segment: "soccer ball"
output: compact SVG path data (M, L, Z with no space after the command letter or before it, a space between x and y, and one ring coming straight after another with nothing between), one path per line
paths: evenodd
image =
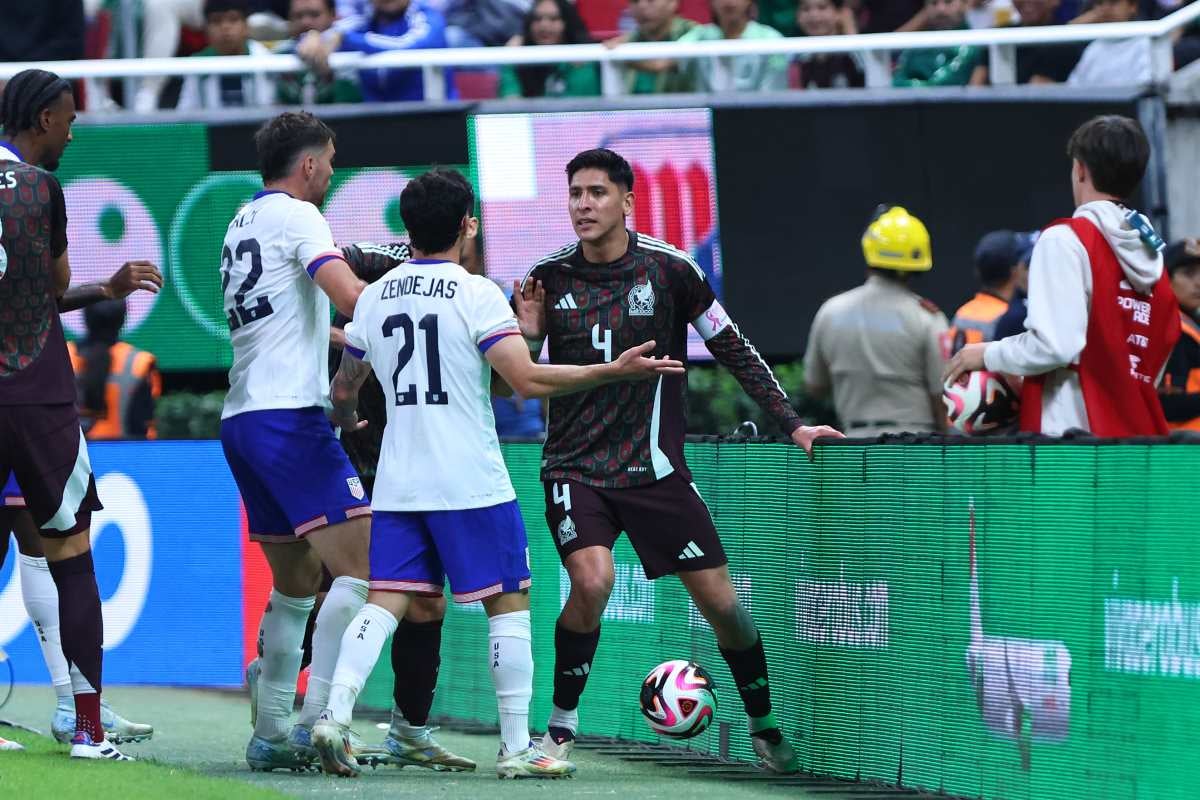
M717 707L713 681L707 672L697 664L687 660L677 659L664 662L652 669L643 682L640 694L641 710L652 730L659 735L681 739L691 738L705 731L711 723Z
M1007 427L1017 419L1019 398L1002 374L985 370L978 370L960 376L957 381L944 387L943 398L949 420L953 427L968 435L983 434Z

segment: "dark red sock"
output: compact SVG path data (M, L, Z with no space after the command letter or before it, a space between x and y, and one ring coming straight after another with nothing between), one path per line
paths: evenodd
M75 694L74 699L76 715L76 732L87 732L91 737L92 741L98 743L105 737L100 719L100 695L96 693L86 693L84 694Z

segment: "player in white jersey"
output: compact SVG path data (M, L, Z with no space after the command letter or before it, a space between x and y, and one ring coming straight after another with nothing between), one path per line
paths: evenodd
M344 634L328 708L313 729L313 740L326 772L354 776L359 768L351 750L349 727L355 699L413 595L440 595L447 577L456 603L483 601L489 625L488 661L498 700L502 742L496 766L499 777L563 777L574 772L574 764L549 757L529 738L528 713L533 678L528 591L530 578L525 530L500 450L490 403L491 368L523 397L541 397L575 391L613 381L644 379L684 372L681 361L648 359L652 341L627 350L612 363L588 366L552 366L533 363L502 290L485 277L469 275L458 263L465 243L477 234L471 185L454 170L435 169L411 181L401 194L401 213L416 256L365 289L345 330L346 350L332 388L333 420L346 431L368 424L357 417L357 390L373 367L390 401L372 505L371 580L368 602Z
M233 349L230 385L222 416L221 438L224 452L243 499L251 539L259 541L273 573L273 589L262 619L258 640L259 669L251 706L255 729L245 755L251 769L303 769L315 756L309 740L312 725L325 705L343 631L362 606L367 593L370 510L361 481L339 445L326 418L328 383L326 356L330 332L330 300L343 313L351 314L363 286L341 255L318 208L329 188L334 152L334 133L312 114L288 112L267 121L254 136L265 188L241 209L228 228L221 254L222 288ZM305 628L320 578L322 561L335 578L316 619L311 670L305 704L296 727L289 726Z

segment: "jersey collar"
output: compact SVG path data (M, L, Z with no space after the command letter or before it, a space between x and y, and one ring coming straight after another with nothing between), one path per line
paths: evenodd
M0 160L9 160L24 163L22 156L16 146L10 142L0 142Z
M257 200L263 197L274 194L283 194L291 197L290 193L279 189L262 189L253 196L252 200Z

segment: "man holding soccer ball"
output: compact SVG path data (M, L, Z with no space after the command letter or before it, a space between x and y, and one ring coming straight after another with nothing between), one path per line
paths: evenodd
M954 384L963 374L982 369L1022 376L1020 430L1057 436L1075 428L1105 437L1164 435L1169 433L1155 384L1180 333L1180 320L1161 254L1164 244L1145 217L1123 204L1137 190L1149 160L1149 143L1139 124L1130 118L1112 115L1093 118L1075 131L1066 148L1072 161L1071 182L1077 210L1072 218L1053 222L1038 240L1030 262L1027 331L995 342L966 345L946 366L946 384Z

